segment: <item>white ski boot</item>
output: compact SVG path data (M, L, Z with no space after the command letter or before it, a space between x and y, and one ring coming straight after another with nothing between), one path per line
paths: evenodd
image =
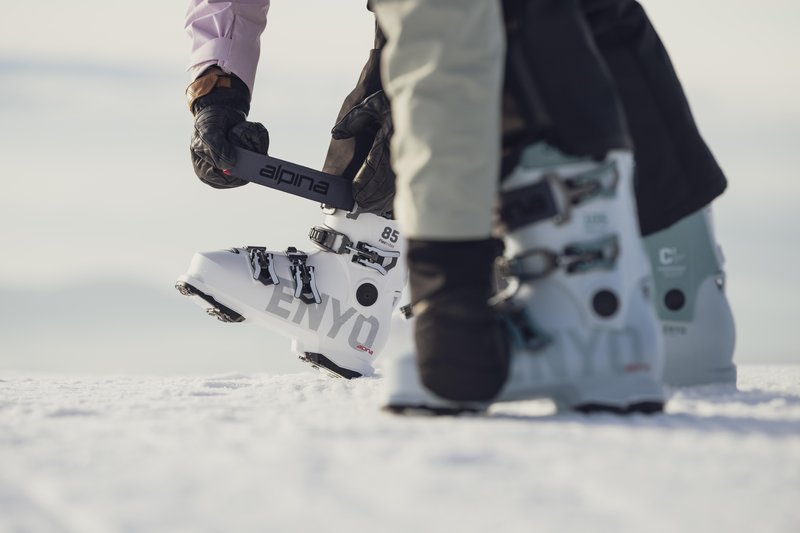
M353 214L338 210L328 210L322 226L312 228L308 236L318 250L307 253L291 247L284 252L270 251L265 247L246 247L195 254L187 273L179 277L175 287L183 294L190 296L210 314L225 322L254 322L292 339L292 350L304 360L334 375L349 378L372 375L373 360L385 345L389 334L391 314L402 293L407 278L404 256L405 241L400 235L395 221L371 214Z
M656 310L662 322L665 345L664 382L672 386L686 386L716 383L736 383L736 368L733 361L735 341L735 328L733 316L724 291L725 279L722 253L715 240L711 215L711 208L707 207L685 218L668 228L644 239L654 273Z
M502 185L501 219L505 227L505 260L501 269L510 284L497 299L510 325L513 348L509 378L496 401L511 401L543 397L553 399L560 410L599 411L622 413L649 413L662 411L665 397L661 381L663 350L662 332L651 301L652 283L650 268L639 233L632 183L633 159L629 152L611 152L604 162L570 158L541 143L528 148L515 170ZM438 413L483 410L488 404L462 404L437 397L422 385L416 371L413 348L386 355L386 408L395 412L423 410Z

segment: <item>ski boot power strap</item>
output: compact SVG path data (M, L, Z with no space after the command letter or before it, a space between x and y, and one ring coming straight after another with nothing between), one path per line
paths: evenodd
M501 218L506 231L512 231L527 225L547 220L559 225L569 221L574 207L582 204L596 197L609 197L614 195L619 182L619 175L616 164L605 162L592 169L573 177L563 178L554 170L546 171L538 181L510 191L505 191L501 196Z
M353 198L352 182L346 178L324 173L298 164L250 151L236 147L236 165L225 173L241 179L308 199L339 209L352 211L355 206L355 202Z
M365 267L373 269L384 275L397 265L400 255L399 250L385 250L363 241L355 243L344 234L327 227L316 226L309 231L309 239L324 250L338 254L352 254L352 262L360 264ZM394 235L395 243L399 235L395 230L387 226L381 236L391 240Z

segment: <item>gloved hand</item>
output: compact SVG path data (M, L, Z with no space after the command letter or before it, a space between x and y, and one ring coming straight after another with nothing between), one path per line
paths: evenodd
M373 144L364 163L357 173L353 181L354 197L361 211L380 213L391 211L395 188L395 175L391 167L389 144L393 131L390 104L383 91L379 90L366 98L350 110L333 128L332 137L337 140L349 138L366 131L374 132L375 136Z
M269 145L269 134L261 123L246 122L246 117L250 107L250 94L246 84L233 74L228 74L217 67L210 67L187 88L190 109L195 117L195 124L190 146L191 158L195 173L201 181L215 188L233 188L249 183L225 172L236 164L234 145L266 155Z

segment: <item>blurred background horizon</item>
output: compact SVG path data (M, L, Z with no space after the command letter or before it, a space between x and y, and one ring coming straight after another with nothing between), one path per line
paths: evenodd
M291 353L289 341L255 326L218 323L173 289L175 278L185 270L194 252L248 244L312 249L306 232L322 218L314 203L252 185L229 191L212 190L194 178L187 154L192 121L183 97L190 43L182 28L187 1L118 3L93 0L69 3L44 0L33 3L16 3L3 9L7 27L0 34L0 147L5 189L0 196L0 372L187 374L234 372L288 372L306 369ZM800 6L795 0L642 0L672 57L704 137L729 177L729 191L714 203L717 234L727 260L728 292L738 324L737 363L799 363L794 328L800 285L793 267L799 264L798 155L800 148L800 41L796 29ZM331 127L343 99L354 84L372 42L373 22L362 1L275 0L270 11L250 116L271 130L271 154L320 169L326 152Z

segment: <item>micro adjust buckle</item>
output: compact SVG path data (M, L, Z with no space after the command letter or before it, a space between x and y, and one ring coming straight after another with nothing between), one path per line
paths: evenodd
M294 297L299 299L306 304L316 303L317 304L321 303L321 296L316 286L315 273L315 267L305 264L308 258L307 254L299 251L293 247L289 247L285 253L291 264L290 267L294 288Z
M278 285L280 281L276 273L274 266L274 258L272 253L266 252L266 247L259 247L247 246L245 249L248 255L249 262L253 278L258 281L267 286L274 285Z
M387 275L389 270L395 267L400 256L400 251L386 251L363 242L358 242L356 247L348 247L354 254L352 261L361 265L375 270L383 275Z

